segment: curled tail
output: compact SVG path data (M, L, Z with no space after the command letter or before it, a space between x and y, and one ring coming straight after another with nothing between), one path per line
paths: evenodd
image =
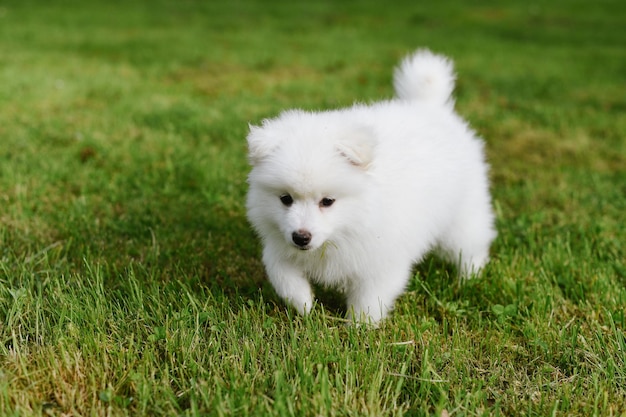
M405 58L394 71L394 87L398 98L405 100L421 100L435 102L439 104L452 103L453 101L451 95L454 89L455 79L452 62L447 58L441 55L437 55L426 49L420 49Z

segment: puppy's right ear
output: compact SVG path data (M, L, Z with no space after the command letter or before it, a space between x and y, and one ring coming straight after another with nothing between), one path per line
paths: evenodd
M374 158L374 152L377 145L377 141L374 133L372 129L366 126L359 126L354 128L350 131L345 133L338 143L336 147L340 154L348 160L353 165L361 168L367 171Z
M277 138L269 134L266 128L267 121L263 121L263 126L255 126L250 124L249 127L250 131L247 137L248 149L248 156L250 164L254 166L265 158L278 146L278 142Z

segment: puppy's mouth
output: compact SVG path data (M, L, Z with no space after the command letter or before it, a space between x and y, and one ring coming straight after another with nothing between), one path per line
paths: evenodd
M327 251L331 248L335 248L337 247L335 243L331 241L325 241L322 245L318 246L312 245L310 244L302 246L294 244L293 247L299 251L297 252L306 252L318 255L319 254L320 258L325 258ZM314 255L309 255L312 256Z

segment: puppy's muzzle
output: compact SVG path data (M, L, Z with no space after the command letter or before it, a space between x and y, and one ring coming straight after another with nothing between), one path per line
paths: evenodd
M299 230L297 231L292 233L292 241L301 249L307 249L307 247L311 241L312 236L310 232L306 230Z

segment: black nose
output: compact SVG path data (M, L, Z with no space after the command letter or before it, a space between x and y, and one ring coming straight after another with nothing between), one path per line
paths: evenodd
M300 230L292 233L292 239L295 244L301 247L305 247L306 246L310 243L311 239L311 233L305 230Z

